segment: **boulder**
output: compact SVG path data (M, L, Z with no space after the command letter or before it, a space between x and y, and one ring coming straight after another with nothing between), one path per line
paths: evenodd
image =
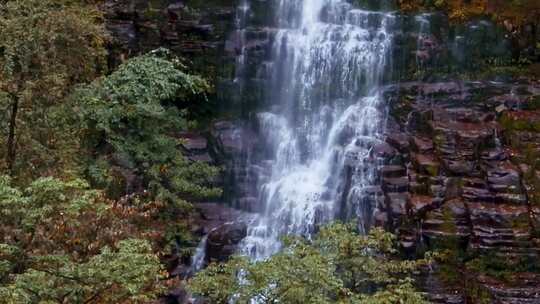
M227 260L232 255L236 252L237 246L247 235L247 225L243 222L232 222L230 223L226 223L212 230L208 235L206 250L206 258L208 262L214 261L218 261L222 262Z

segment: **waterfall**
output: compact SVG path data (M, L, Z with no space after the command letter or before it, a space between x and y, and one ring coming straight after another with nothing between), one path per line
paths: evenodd
M318 225L337 219L359 218L359 228L368 229L375 206L373 202L365 199L367 192L377 184L377 163L370 150L381 140L384 117L384 102L379 87L391 65L389 61L393 38L392 33L396 18L394 13L356 9L345 0L275 0L277 29L273 41L271 58L273 71L267 86L268 103L273 110L257 114L256 119L267 156L259 162L268 172L261 173L258 179L258 201L260 214L249 227L247 236L240 245L242 253L256 259L264 259L280 249L280 236L291 234L309 237L316 230Z
M196 249L191 262L189 273L192 275L200 271L205 265L206 252L206 248L208 236L206 234L201 240L197 248Z
M250 8L248 0L241 0L235 11L234 26L233 37L234 45L233 47L236 53L236 59L235 66L236 68L233 82L237 85L239 97L241 95L244 89L244 82L243 84L245 70L246 50L246 25L250 12Z
M418 27L417 32L418 33L417 40L416 61L417 69L422 70L425 66L425 62L428 58L431 45L432 41L431 43L429 36L431 34L430 27L430 19L431 15L428 13L418 15L414 17Z

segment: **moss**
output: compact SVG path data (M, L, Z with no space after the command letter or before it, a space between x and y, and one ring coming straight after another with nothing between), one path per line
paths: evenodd
M527 182L530 188L528 192L529 203L534 206L539 207L540 207L540 180L539 178L535 176L534 178L527 180Z
M474 258L466 263L467 269L475 273L489 276L505 282L511 283L514 278L516 273L531 272L536 273L540 273L540 261L535 256L518 256L513 258L506 256L502 257L493 253L485 253Z
M530 205L540 206L540 179L537 175L537 173L540 169L540 152L537 148L535 143L525 142L521 142L518 132L540 132L540 121L532 122L524 118L518 119L509 115L508 113L503 114L499 120L504 129L505 135L504 137L506 142L510 144L512 148L516 151L511 159L514 163L527 165L527 170L523 174L523 180L527 187L527 192ZM538 97L535 102L539 101Z
M439 266L437 274L439 279L446 284L450 285L454 285L459 284L462 279L463 275L459 270L460 268L455 265L449 264L443 264Z
M429 163L431 164L427 164L424 166L427 173L431 176L437 176L439 175L440 165L437 163Z
M160 20L161 17L162 19L162 11L160 10L150 8L146 10L145 10L143 14L143 19L150 20Z
M528 113L524 113L524 115L514 115L513 112L506 112L499 118L499 122L503 128L505 135L506 140L512 147L517 149L521 149L525 148L525 144L520 142L517 132L529 132L540 133L540 121L536 119L529 117ZM531 115L535 115L532 112Z
M529 218L527 214L526 216L519 218L512 219L510 222L510 224L513 230L524 231L529 231L531 227L530 226Z
M524 105L524 109L533 111L536 110L540 110L540 95L535 95L537 96L531 96L527 103Z
M539 240L540 242L540 227L538 226L534 226L531 232L531 238L536 239L538 243Z
M476 77L482 79L492 79L496 77L507 76L505 77L514 78L521 77L525 76L534 77L530 69L530 64L525 62L523 63L517 62L514 60L503 58L489 58L484 60L483 67L475 73Z
M443 206L441 209L443 223L440 226L440 230L449 235L432 240L430 246L434 252L439 252L440 263L438 264L437 275L440 280L450 285L459 284L463 277L462 268L463 262L467 256L466 243L457 234L458 231L455 217L451 209L447 206Z
M493 300L491 295L488 290L472 280L469 280L468 283L466 290L466 293L469 298L474 299L474 303L479 304L489 304L493 303Z
M451 209L446 206L444 206L442 212L444 224L441 227L443 231L448 233L455 234L457 233L457 226L455 223L455 219L451 210Z
M444 134L439 133L435 135L432 140L433 140L433 143L436 148L439 147L443 146L444 142L445 142L445 138Z
M390 111L390 115L391 115L397 120L403 123L406 123L409 115L413 109L412 104L414 101L415 97L407 94L400 94L398 100L392 104Z

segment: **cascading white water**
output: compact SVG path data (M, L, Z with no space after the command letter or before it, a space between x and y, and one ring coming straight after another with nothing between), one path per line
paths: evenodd
M418 36L417 37L416 64L418 69L424 68L425 62L429 56L429 52L431 47L432 41L430 41L429 35L431 34L430 27L430 19L432 15L428 13L425 13L415 16L415 21L418 27L417 32Z
M196 273L202 269L205 265L206 252L206 248L208 236L206 234L201 240L193 255L190 267L189 272L191 275Z
M248 0L241 0L238 7L236 9L236 13L234 22L235 28L233 33L234 37L234 41L237 54L236 59L236 73L234 77L234 82L238 85L239 93L244 89L243 87L242 78L244 71L246 55L246 51L245 47L246 41L246 23L250 9Z
M392 28L396 17L391 13L356 9L344 0L277 0L277 30L274 41L272 58L273 76L268 88L270 102L274 110L257 115L261 132L270 156L264 162L271 172L259 178L259 203L263 204L262 213L248 229L248 235L241 244L241 251L255 259L263 259L280 249L280 236L291 234L309 236L316 230L317 225L339 218L359 217L363 222L360 226L364 228L369 220L371 207L363 206L362 199L365 190L376 183L376 162L371 159L370 150L381 136L384 109L378 88L389 65L388 61L392 44Z

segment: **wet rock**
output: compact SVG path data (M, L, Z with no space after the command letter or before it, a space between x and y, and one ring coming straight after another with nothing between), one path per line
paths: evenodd
M487 276L478 276L478 282L481 287L488 291L492 298L494 303L513 304L535 304L540 303L540 275L532 273L521 273L517 274L514 274L511 282L506 282Z
M373 216L374 218L374 226L379 227L387 228L388 226L389 217L387 212L383 212L383 211L376 209Z
M372 151L373 156L385 159L387 159L391 158L395 156L397 152L392 146L385 142L381 142L374 145Z
M520 174L517 168L508 163L500 163L497 167L487 172L487 181L489 186L493 191L501 193L521 193L521 179Z
M191 303L189 300L190 297L188 293L184 287L178 287L178 288L168 291L166 295L160 299L159 303L168 304L186 304Z
M434 147L432 141L430 140L418 137L413 137L412 140L412 146L415 151L423 154L432 152Z
M444 160L443 163L447 171L457 176L463 176L472 173L476 168L476 163L472 161L458 160Z
M231 121L220 121L215 123L214 124L211 133L212 138L215 140L216 144L215 146L216 152L224 158L230 158L234 155L240 155L243 151L247 151L255 144L256 138L254 134L252 134L240 125L240 123Z
M208 148L208 140L200 134L192 132L186 132L179 135L182 140L182 147L188 151L206 151Z
M107 29L112 33L113 37L115 37L113 42L126 48L137 48L137 37L135 25L133 21L115 20L117 21L112 21L107 24Z
M406 169L404 166L394 165L388 165L380 168L381 173L383 177L388 178L396 178L406 176Z
M449 178L445 180L445 191L444 198L447 202L448 201L459 198L462 196L462 180L458 178Z
M409 199L409 195L408 194L400 193L387 193L386 196L386 203L393 217L405 216L407 213L407 207Z
M446 202L445 205L429 211L428 212L422 225L422 232L424 237L429 240L436 240L444 242L445 241L452 237L456 239L466 240L471 234L468 211L465 204L460 200L451 200L453 201Z
M225 40L225 37L234 21L232 15L235 9L235 1L222 1L201 5L197 3L188 1L161 1L139 0L105 0L99 6L104 13L106 26L112 37L112 42L109 62L113 67L121 63L127 58L148 52L159 47L166 47L179 56L192 58L203 63L207 66L196 66L197 70L209 71L217 76L218 66L226 54L218 51Z
M540 213L536 183L540 182L540 172L536 174L531 156L540 153L540 128L535 128L540 116L534 106L524 107L531 98L531 89L516 90L517 86L509 84L445 82L429 83L402 83L399 89L391 89L408 97L394 99L401 103L391 126L393 132L388 132L386 142L397 150L396 158L404 160L405 173L409 181L408 187L401 187L399 181L404 175L402 164L381 167L381 178L390 225L399 235L400 244L410 253L420 248L444 245L453 248L457 246L469 254L494 254L507 257L537 257L540 252ZM473 276L471 280L484 290L493 303L540 303L534 290L539 282L537 277L531 276L530 281L517 279L515 284L490 279L485 281ZM467 303L467 292L465 286L449 286L437 281L437 276L433 276L432 284L427 288L428 296L435 303ZM407 120L403 120L409 114L415 123L407 125ZM469 270L464 270L463 275L467 275ZM532 87L540 88L539 84Z
M243 197L238 199L235 204L236 208L247 211L248 212L253 212L258 211L258 204L259 200L255 197Z
M494 193L492 193L489 189L483 188L465 186L462 188L463 192L462 197L469 201L474 202L493 202L494 200Z
M248 215L239 210L227 206L221 203L196 203L194 206L195 209L192 226L192 233L202 236L207 234L214 229L225 224L226 223L239 221Z
M407 192L408 190L409 185L409 181L407 177L399 177L395 178L385 177L387 178L383 178L383 190L386 192L393 192L397 193L402 192Z
M201 154L198 154L187 157L192 161L197 162L202 162L210 164L214 164L215 162L214 158L209 155L211 154L205 153Z
M410 143L409 144L409 139L407 135L402 133L390 133L392 134L388 134L387 133L386 140L389 144L397 149L401 152L404 153L409 151Z
M416 167L420 173L429 175L430 176L436 176L439 174L440 164L436 161L434 157L430 155L421 154L417 154L413 156L413 161Z
M432 206L433 202L433 198L430 196L413 195L411 198L410 203L410 209L413 214L417 214L426 212L428 209L434 207Z
M197 162L202 162L210 164L214 164L218 162L210 155L210 149L208 144L208 140L201 134L194 132L182 132L179 136L184 154L189 160Z
M247 233L247 225L242 222L233 222L224 224L212 230L208 235L206 250L206 259L209 261L224 261L234 254L238 245L242 239L246 237Z
M468 208L470 212L473 229L474 241L472 245L478 248L486 249L495 247L503 251L523 251L520 249L528 247L528 238L530 237L529 214L528 208L523 206L499 205L480 203L469 203Z

